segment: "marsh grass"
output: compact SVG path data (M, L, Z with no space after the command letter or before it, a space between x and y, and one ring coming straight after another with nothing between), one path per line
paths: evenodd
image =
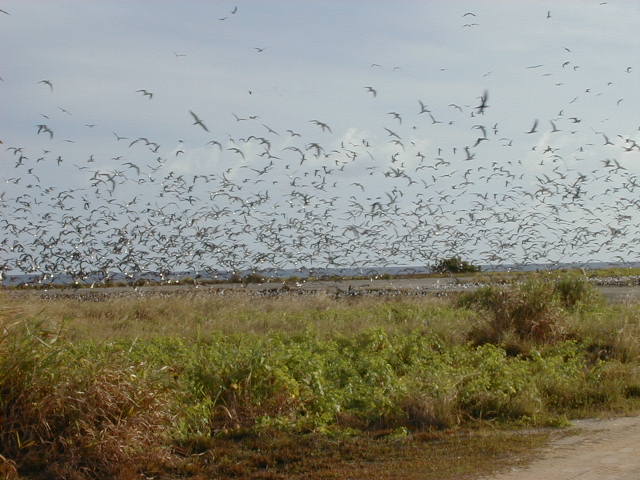
M459 442L449 433L468 429L484 431L483 425L521 426L562 425L571 417L633 411L640 406L640 315L635 305L606 305L583 279L533 276L528 283L483 289L456 299L292 297L264 299L236 295L219 298L200 294L166 297L114 298L99 302L1 296L0 305L0 470L5 477L90 479L172 475L199 478L341 478L379 473L378 478L392 478L396 466L414 472L406 478L456 478L456 474L491 468L479 459L480 444ZM451 441L466 455L455 470L443 460ZM434 456L435 471L420 459L416 444ZM495 436L496 452L510 442ZM421 438L436 438L437 442L420 445Z

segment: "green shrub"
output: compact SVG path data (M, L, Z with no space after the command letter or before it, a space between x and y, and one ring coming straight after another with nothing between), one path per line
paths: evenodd
M569 310L575 310L580 307L596 305L601 302L601 295L597 290L584 276L578 275L564 275L554 279L554 290L553 294L560 302L563 307Z
M462 260L460 256L455 256L439 260L435 265L431 267L432 271L436 273L471 273L480 272L481 268L469 262Z

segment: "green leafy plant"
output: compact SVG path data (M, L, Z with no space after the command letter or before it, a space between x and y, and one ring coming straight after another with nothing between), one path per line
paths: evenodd
M467 261L463 260L458 256L452 256L454 257L445 258L440 260L433 266L431 268L434 273L439 273L443 274L450 273L473 273L480 272L481 268Z

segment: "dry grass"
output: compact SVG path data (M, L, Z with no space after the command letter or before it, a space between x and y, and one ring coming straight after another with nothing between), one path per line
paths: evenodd
M82 358L78 363L66 348L58 348L56 332L15 322L5 328L0 340L0 441L3 456L0 464L8 476L15 470L34 478L68 478L77 479L110 478L130 478L134 473L152 466L154 470L169 462L171 457L167 432L173 418L169 408L170 400L164 392L151 382L136 376L138 369L113 359L107 364Z
M456 335L472 322L473 312L452 311L446 299L430 298L381 298L363 297L336 300L332 295L320 295L297 297L258 298L240 294L221 296L194 293L184 295L113 298L105 301L97 302L75 299L43 300L36 294L25 297L4 297L5 308L19 309L21 313L14 318L44 318L50 328L64 327L75 340L131 338L147 339L171 336L198 337L212 332L262 334L277 332L293 334L312 329L321 334L333 335L352 334L379 327L389 331L408 331L426 327L445 336Z

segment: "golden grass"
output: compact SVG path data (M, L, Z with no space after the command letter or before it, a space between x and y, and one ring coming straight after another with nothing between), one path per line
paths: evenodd
M240 294L215 296L199 293L166 296L154 295L139 297L110 298L99 302L71 299L43 300L36 293L25 296L4 296L4 304L10 317L44 319L51 328L62 326L76 339L111 339L134 338L145 339L172 336L195 337L214 332L229 334L244 333L261 334L278 332L285 333L299 333L311 328L322 335L353 334L378 327L391 331L411 331L417 328L428 328L435 332L448 335L464 330L464 325L470 324L475 314L469 311L453 311L445 298L396 298L360 297L336 300L332 295L289 296L270 298L263 298Z

